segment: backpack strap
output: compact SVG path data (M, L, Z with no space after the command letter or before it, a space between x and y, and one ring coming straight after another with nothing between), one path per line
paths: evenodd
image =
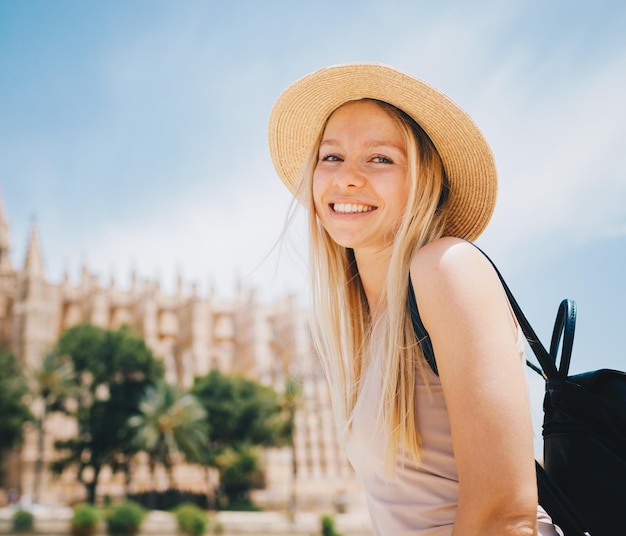
M527 360L527 365L547 379L567 379L571 357L576 319L576 305L572 300L564 299L560 305L555 324L550 349L550 353L545 349L523 312L494 262L489 258L485 252L473 244L485 257L489 261L499 278L518 322L529 344L541 367L541 371ZM557 356L561 339L563 333L563 344L561 351L560 368L556 368Z
M564 493L539 463L535 461L538 489L538 493L539 503L550 516L553 522L561 528L566 536L590 536L588 532L584 529L585 525L579 517L574 507Z
M577 311L576 304L573 300L565 299L560 304L555 323L550 346L550 356L555 364L562 336L563 338L560 363L558 371L559 378L564 380L568 378L576 320L576 313Z
M411 279L409 276L408 300L411 317L414 330L418 340L418 343L427 362L433 372L438 376L438 369L430 337L420 317Z
M553 334L550 353L548 352L539 339L516 300L494 262L488 257L486 253L473 243L469 242L480 251L491 264L501 282L515 316L528 342L540 365L541 369L527 360L528 366L543 377L553 379L566 377L568 372L573 340L576 313L575 304L570 300L564 300L561 306ZM411 279L409 275L408 290L408 304L414 329L424 356L432 370L437 374L437 367L431 340L420 316ZM561 331L564 335L560 371L556 367L556 357Z

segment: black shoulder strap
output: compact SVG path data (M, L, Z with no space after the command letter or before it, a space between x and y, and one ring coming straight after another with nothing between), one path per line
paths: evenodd
M480 248L472 244L483 254L493 267L500 280L518 322L532 350L541 366L542 371L532 363L527 361L528 366L546 378L554 378L566 376L568 371L572 345L575 320L575 305L570 300L565 300L560 309L565 308L567 303L567 310L559 311L560 327L558 335L556 325L553 335L551 351L547 351L539 339L495 264ZM431 340L426 329L421 321L412 283L409 276L408 302L414 329L424 356L432 370L437 374L437 367ZM560 371L556 367L556 355L561 329L565 335Z
M426 360L433 372L438 376L438 370L430 337L421 320L418 309L411 278L409 277L408 299L412 323L416 335L421 349Z

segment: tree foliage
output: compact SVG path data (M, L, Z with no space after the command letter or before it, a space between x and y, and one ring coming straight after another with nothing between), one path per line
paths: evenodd
M245 444L241 444L234 447L226 447L216 459L216 464L219 470L220 478L220 486L217 498L217 506L233 510L256 510L250 498L250 490L263 486L262 482L262 465L256 449ZM226 504L223 504L222 496L226 498Z
M33 419L25 398L28 391L25 377L14 354L0 348L0 457L3 450L10 449L21 444L23 437L23 425Z
M174 385L161 382L155 387L149 386L139 404L139 413L129 418L129 426L135 436L135 445L141 450L148 453L152 471L157 463L161 463L165 468L172 484L172 469L175 462L181 457L192 463L200 463L208 445L207 432L206 412L195 396Z
M239 376L222 374L219 370L213 369L208 375L195 378L192 392L200 401L207 413L210 448L203 463L216 467L219 471L222 490L231 504L248 501L248 494L253 485L254 473L258 473L260 465L252 446L279 446L289 444L291 429L289 413L277 392L272 388Z
M58 411L66 412L64 405L67 399L71 397L72 393L76 392L72 382L74 375L73 367L69 359L61 357L50 351L44 357L39 367L29 373L28 378L33 395L41 399L41 409L36 419L38 440L37 442L38 454L36 462L33 489L33 499L37 502L39 498L43 471L45 436L45 427L47 419L50 413Z
M139 403L147 387L155 385L163 378L164 370L162 363L154 357L142 338L125 325L117 330L105 330L89 324L82 324L69 329L62 334L57 343L55 351L59 356L66 356L72 363L74 374L73 381L75 388L73 414L78 422L78 436L69 440L57 442L56 447L64 453L64 457L55 463L53 467L59 473L72 464L78 466L78 478L87 488L89 502L94 503L99 472L104 465L108 465L114 470L127 469L131 456L137 451L127 426L128 419L138 411Z
M294 439L295 435L296 418L296 414L302 403L302 383L292 377L287 377L285 384L285 391L283 395L283 403L287 413L287 418L285 426L285 434L288 439L292 459L291 470L292 474L290 496L288 510L289 516L294 516L297 508L297 490L296 486L298 466L297 467L296 447Z
M207 413L211 451L218 454L227 446L246 444L265 446L275 446L287 444L289 440L288 431L288 416L277 392L272 388L239 376L222 374L218 369L214 369L205 376L196 378L191 392L200 400Z

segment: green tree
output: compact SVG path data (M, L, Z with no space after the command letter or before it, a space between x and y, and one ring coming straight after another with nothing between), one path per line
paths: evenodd
M205 376L196 378L192 390L206 410L209 429L210 446L203 462L218 469L222 489L230 503L235 503L249 500L249 492L254 482L253 474L258 473L259 467L258 459L253 463L254 451L251 446L276 446L289 444L289 415L277 392L271 388L242 377L225 375L215 368ZM224 485L235 480L229 477L233 471L237 472L239 480L245 484L243 489L239 486Z
M247 444L239 444L233 447L226 447L216 459L216 464L219 470L220 478L220 489L218 497L225 496L227 500L227 505L219 504L231 510L256 510L250 498L250 491L259 485L263 475L261 462L256 449Z
M74 372L73 380L76 390L73 415L77 418L78 432L76 437L56 443L56 448L63 452L63 457L52 465L57 474L72 464L78 467L78 479L86 486L88 502L94 503L99 474L103 466L109 465L113 471L124 470L128 476L130 459L137 451L127 424L130 417L138 412L139 403L147 387L155 385L163 378L164 372L163 364L155 358L143 339L126 326L116 330L105 330L89 324L82 324L69 329L62 334L57 343L55 352L70 359Z
M0 469L3 461L2 452L20 445L23 439L23 425L33 419L26 400L27 390L26 380L14 354L0 348Z
M180 454L190 463L198 463L202 461L202 454L208 446L206 412L195 396L172 384L161 382L155 387L148 386L139 404L139 413L129 418L129 427L134 433L137 448L149 454L151 472L153 472L157 463L162 464L166 470L171 487L173 480L172 469Z
M40 366L29 374L29 378L33 393L41 400L41 408L36 420L38 440L38 454L35 466L33 493L33 498L36 503L39 499L43 469L45 437L45 426L49 413L57 411L64 411L64 401L70 397L75 390L72 384L74 373L72 365L68 359L59 357L56 353L51 352L46 354Z

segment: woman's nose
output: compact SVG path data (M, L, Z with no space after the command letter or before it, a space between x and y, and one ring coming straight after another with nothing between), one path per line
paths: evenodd
M362 170L357 162L352 162L348 160L345 160L335 174L334 179L334 183L339 187L345 188L356 187L361 187L365 183L366 178Z

